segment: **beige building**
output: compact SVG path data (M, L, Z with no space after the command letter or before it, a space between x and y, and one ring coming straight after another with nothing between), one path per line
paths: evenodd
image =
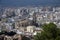
M16 28L19 27L17 28L22 27L26 27L28 24L28 20L17 20L19 21L15 22L15 28Z
M30 21L29 22L26 18L25 20L20 20L15 23L15 28L21 31L26 31L27 30L26 27L31 24Z
M5 35L4 40L21 40L21 35L17 34L13 36L6 36Z
M35 28L35 26L27 26L27 32L34 32Z
M36 33L41 33L42 30L43 32L43 29L39 27L36 27L33 34L34 35L38 34Z

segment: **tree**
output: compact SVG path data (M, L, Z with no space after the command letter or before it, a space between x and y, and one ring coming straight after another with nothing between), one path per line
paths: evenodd
M25 36L22 36L22 40L30 40L30 38Z
M57 28L57 36L60 36L60 28Z
M44 33L45 31L47 35L48 36L49 33L51 37L56 38L57 28L57 27L54 23L50 23L43 26ZM47 33L48 33L48 34L47 34Z
M42 40L40 39L41 37L41 36L38 32L37 35L34 36L34 40Z
M56 39L54 40L60 40L60 36L56 37Z
M43 31L40 32L42 33L40 33L35 36L34 37L35 40L55 40L59 39L60 31L59 27L58 29L57 27L54 23L50 23L48 24L44 24L42 27Z

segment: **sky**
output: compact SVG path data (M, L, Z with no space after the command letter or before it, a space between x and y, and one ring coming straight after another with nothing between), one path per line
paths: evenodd
M33 5L38 6L40 5L45 6L43 5L47 6L45 5L54 6L60 6L60 0L0 0L0 6L29 6Z

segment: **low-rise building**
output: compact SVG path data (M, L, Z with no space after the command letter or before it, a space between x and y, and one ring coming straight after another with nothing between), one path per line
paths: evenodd
M33 33L35 29L35 26L27 26L27 32L29 32Z
M4 40L21 40L21 35L19 34L17 34L13 36L6 36L5 35Z

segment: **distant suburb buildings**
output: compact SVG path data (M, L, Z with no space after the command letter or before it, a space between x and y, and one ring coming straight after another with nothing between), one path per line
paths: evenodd
M9 31L7 32L12 31L13 31L17 33L18 34L19 34L18 37L21 37L19 35L22 35L30 37L30 36L34 37L33 36L42 31L44 30L42 29L41 28L42 24L47 23L53 22L53 23L57 25L58 28L60 28L60 7L52 7L48 6L50 7L25 7L11 8L7 7L3 8L1 6L0 11L0 31L4 30L5 31ZM5 36L5 40L9 40L7 38L11 39L12 40L12 37L8 36L9 37Z

